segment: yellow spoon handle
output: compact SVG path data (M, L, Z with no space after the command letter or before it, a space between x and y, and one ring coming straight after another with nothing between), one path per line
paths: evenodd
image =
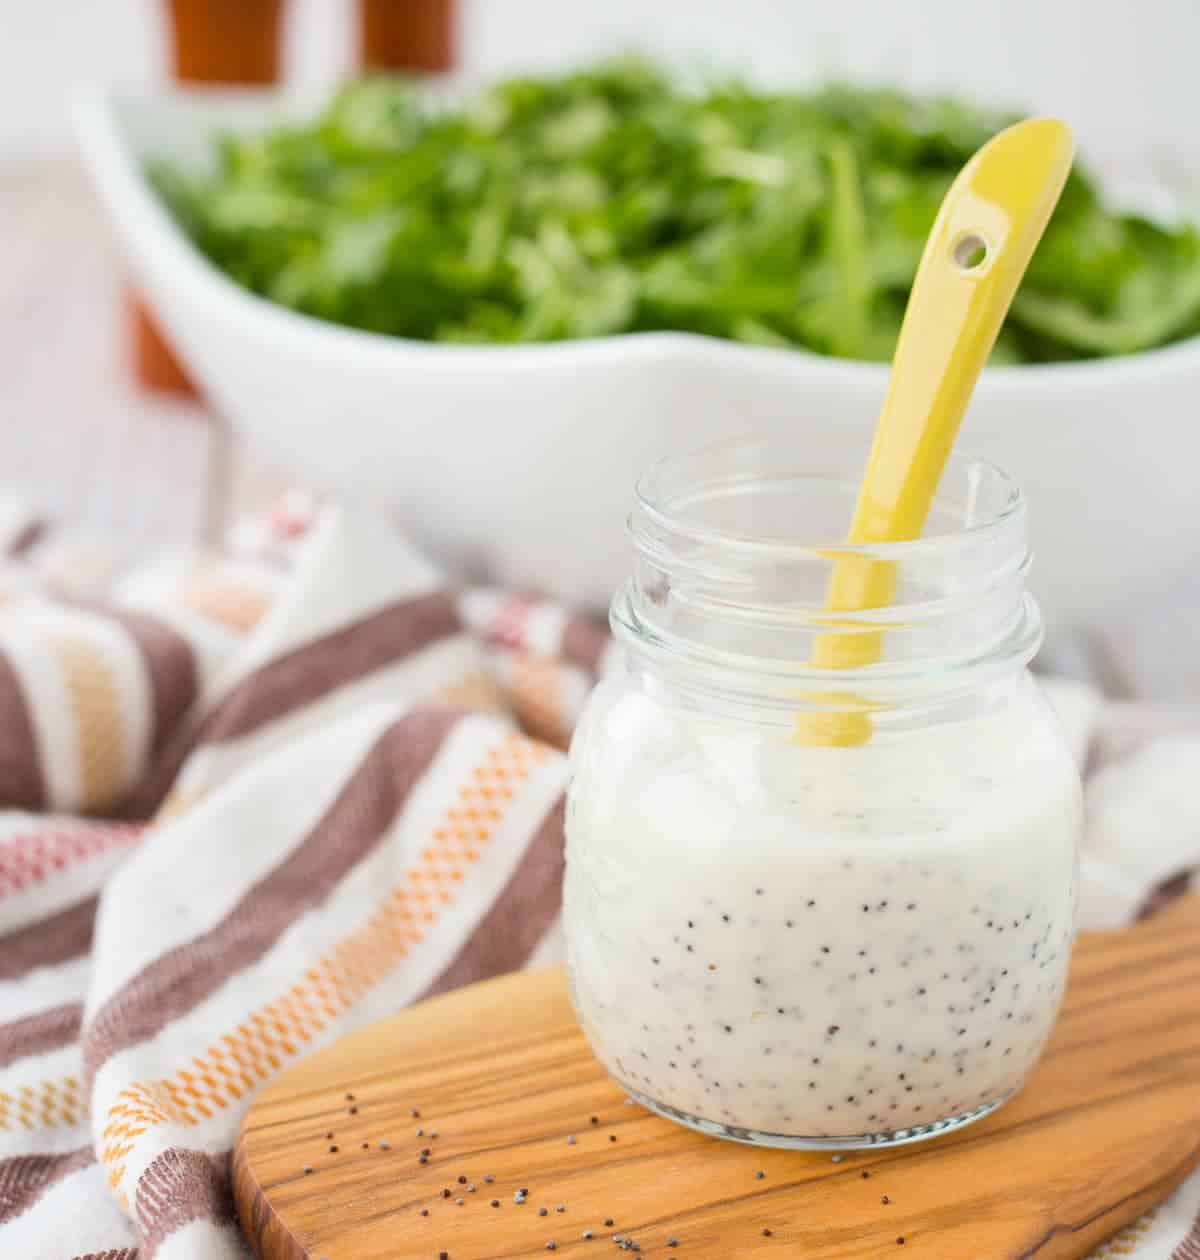
M919 535L968 402L1030 260L1059 197L1071 166L1073 147L1069 129L1054 119L1033 119L1000 132L971 158L947 192L923 252L897 345L890 381L849 535L851 544L911 539Z
M1068 176L1073 154L1072 134L1061 121L1035 118L1018 124L996 135L971 158L946 194L923 252L900 333L884 406L877 427L848 537L850 545L906 541L920 535L973 389ZM847 555L835 563L825 606L829 612L849 612L888 605L894 594L894 565ZM812 663L822 668L844 669L873 663L882 650L880 633L823 634L816 642ZM796 733L808 743L857 743L869 738L870 723L865 714L832 715L821 722L802 714Z

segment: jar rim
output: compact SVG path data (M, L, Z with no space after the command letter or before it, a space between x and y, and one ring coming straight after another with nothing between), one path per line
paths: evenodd
M667 481L673 477L687 483L689 470L696 469L702 461L718 459L730 472L710 486L732 486L740 480L750 482L768 473L773 478L792 477L844 488L851 499L857 494L858 483L846 468L841 476L824 476L802 462L803 444L776 437L723 440L659 459L634 484L635 512L628 521L633 532L636 513L680 541L707 546L718 546L728 553L780 557L817 552L867 556L899 562L949 547L961 547L964 542L985 542L1012 527L1014 520L1027 514L1027 498L1014 478L998 464L964 452L950 455L942 485L946 485L953 475L986 478L1000 494L1000 504L960 528L930 532L911 540L866 544L850 544L843 538L786 539L762 537L681 518L678 512L681 496L670 492Z
M619 640L701 689L795 702L794 686L822 681L839 706L850 687L870 702L894 705L900 692L946 695L1026 664L1040 645L1042 625L1035 603L1024 587L1029 565L1025 498L1013 479L996 465L961 454L950 459L929 515L931 530L915 540L874 544L816 541L814 535L848 529L859 486L846 472L845 445L807 443L798 436L792 441L774 439L718 443L661 461L638 481L629 526L634 548L633 575L614 600L609 616ZM830 609L827 598L835 568L844 563L884 575L887 595L858 609Z

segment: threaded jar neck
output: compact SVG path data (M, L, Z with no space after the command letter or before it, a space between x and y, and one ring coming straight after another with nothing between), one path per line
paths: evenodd
M763 710L834 706L866 704L886 710L944 704L1024 668L1043 637L1040 615L1025 586L1029 565L1025 498L1004 471L978 460L951 459L921 539L857 547L841 542L853 512L860 469L837 464L800 440L780 440L723 444L661 462L639 482L629 525L635 553L633 576L612 603L612 626L635 660L667 674L685 690L740 697ZM886 575L887 603L846 613L827 611L826 598L835 564Z

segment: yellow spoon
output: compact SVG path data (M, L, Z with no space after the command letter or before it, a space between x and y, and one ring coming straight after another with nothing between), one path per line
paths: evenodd
M1072 136L1066 125L1054 119L1032 119L998 133L971 158L947 192L923 252L900 333L889 382L847 540L851 546L903 541L919 537L972 391L1067 178L1073 155ZM829 624L851 629L850 633L825 632L816 639L811 664L826 670L850 669L879 660L883 633L855 627L854 618L835 615L887 606L896 593L894 564L848 554L835 561L826 600ZM795 738L802 743L852 745L868 741L872 727L868 711L855 711L856 697L844 691L811 698L842 708L834 712L807 711L798 715Z

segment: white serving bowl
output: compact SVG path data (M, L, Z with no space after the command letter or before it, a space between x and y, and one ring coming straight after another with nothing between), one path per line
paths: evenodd
M847 468L863 456L885 390L886 368L669 332L520 347L476 347L416 342L353 330L291 312L241 289L205 260L174 223L142 172L145 158L167 155L180 162L204 162L215 132L261 128L299 107L275 94L182 91L150 97L111 93L87 99L77 112L84 153L124 249L129 267L199 384L234 427L317 487L386 499L418 541L454 571L552 590L577 603L601 607L629 566L624 523L635 477L663 454L734 436L798 431L812 442L845 448ZM1200 367L1200 338L1164 350L1100 362L989 369L981 380L965 424L962 445L1011 471L1029 495L1036 559L1034 587L1053 626L1096 622L1161 572L1181 569L1197 552Z

